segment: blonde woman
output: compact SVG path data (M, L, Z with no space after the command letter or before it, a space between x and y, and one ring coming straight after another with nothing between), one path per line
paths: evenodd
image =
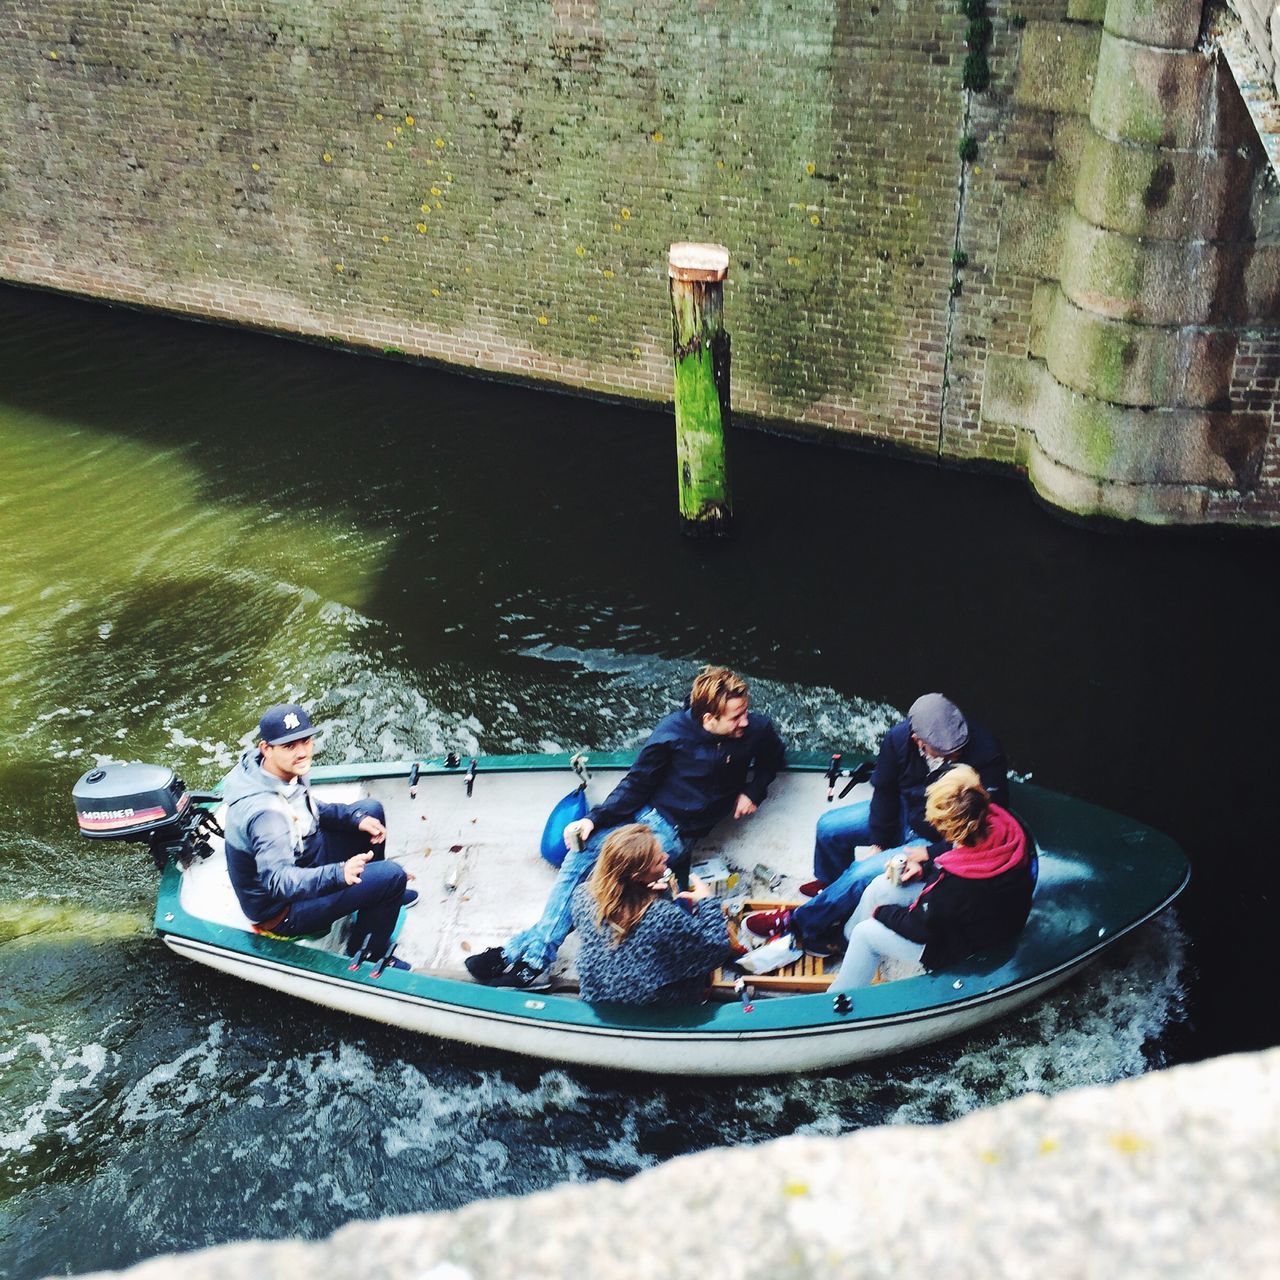
M992 803L976 771L967 765L955 765L929 786L926 795L926 820L944 839L929 848L909 848L900 883L894 885L887 875L872 882L845 928L849 948L831 990L841 990L870 984L882 959L924 964L927 969L939 968L1016 936L1027 922L1034 884L1030 843L1021 825L1008 811Z
M643 1005L666 1005L699 1000L706 989L708 973L729 957L728 933L720 903L697 877L691 877L691 888L671 899L666 880L668 856L651 828L644 824L627 824L611 832L601 846L599 858L589 879L576 890L572 902L573 920L581 942L577 965L582 999Z

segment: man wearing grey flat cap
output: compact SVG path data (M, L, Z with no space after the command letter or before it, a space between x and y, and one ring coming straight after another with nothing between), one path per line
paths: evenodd
M314 748L315 729L307 711L297 704L279 704L268 709L260 719L257 746L249 749L222 785L227 807L225 846L229 876L243 911L258 932L290 937L326 930L338 919L356 913L348 949L353 955L369 937L368 955L375 958L385 955L401 909L417 900L417 892L406 888L407 874L398 864L385 860L386 827L383 807L377 800L361 800L351 804L331 804L313 799L308 780ZM406 970L409 965L393 956L389 966Z
M885 870L888 861L908 844L929 845L942 838L925 820L926 788L956 762L973 766L993 801L1003 806L1008 802L1007 762L1001 745L987 729L967 719L956 704L939 692L923 693L911 705L907 718L890 729L883 740L872 776L873 798L834 809L820 817L815 834L814 879L800 888L812 900L780 919L782 912L759 913L746 920L750 931L766 936L792 927L804 938L814 940L843 924L854 911L867 885ZM869 856L854 860L859 846L872 848Z

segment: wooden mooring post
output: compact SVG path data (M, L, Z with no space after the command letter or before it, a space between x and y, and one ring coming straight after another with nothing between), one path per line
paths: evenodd
M723 324L723 282L728 273L729 250L715 244L674 243L669 251L669 280L673 337L675 411L681 532L694 537L725 536L731 531L732 509L726 441L730 430L730 341Z

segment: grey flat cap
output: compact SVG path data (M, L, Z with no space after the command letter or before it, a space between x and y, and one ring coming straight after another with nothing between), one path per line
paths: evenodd
M920 739L936 751L945 755L963 748L968 739L968 727L964 716L956 705L940 693L932 692L919 696L909 709L908 718L911 731Z

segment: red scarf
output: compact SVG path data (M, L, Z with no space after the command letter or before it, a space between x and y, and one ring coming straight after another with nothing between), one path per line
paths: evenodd
M992 803L988 810L988 828L985 836L977 846L956 846L934 860L943 872L923 887L908 910L915 911L922 901L949 873L963 879L981 880L994 878L1027 862L1029 858L1027 838L1019 823L1005 810Z
M964 879L992 879L1027 862L1027 835L1019 825L1018 819L997 804L993 804L987 811L987 834L975 845L958 845L937 857L937 863L946 872Z
M974 846L956 846L936 859L937 864L948 873L963 878L978 880L993 878L1024 863L1028 857L1027 838L1021 826L1011 814L994 803L989 806L986 835Z

